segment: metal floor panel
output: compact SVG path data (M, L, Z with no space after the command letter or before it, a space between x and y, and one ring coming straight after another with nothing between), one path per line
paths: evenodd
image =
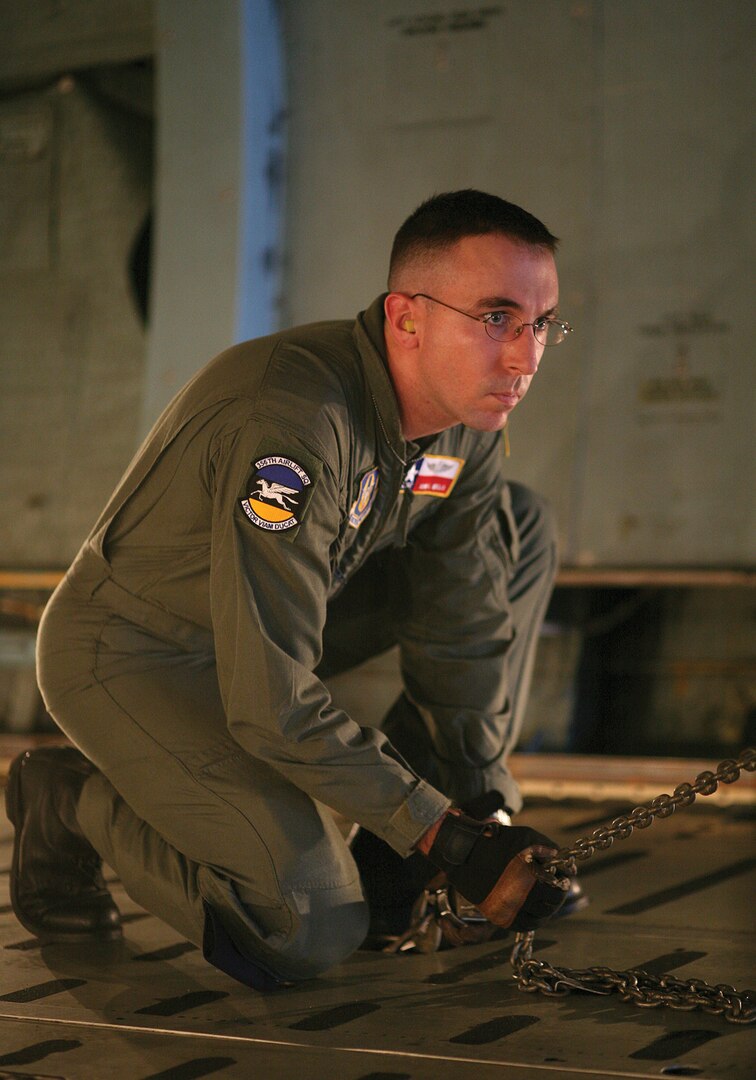
M9 908L10 825L3 819L0 829L0 1077L64 1077L68 1080L191 1080L204 1076L286 1078L301 1080L531 1080L535 1078L692 1076L752 1080L756 1050L754 1031L703 1013L640 1009L611 997L576 994L557 999L519 992L512 983L508 939L425 956L390 957L363 951L313 983L265 997L246 989L205 964L197 950L128 899L117 882L111 887L126 919L124 941L115 945L42 947L19 926ZM753 984L752 909L756 855L752 817L747 809L695 804L589 860L581 876L592 902L585 912L547 927L536 936L536 955L561 965L631 967L745 987ZM619 803L537 803L519 819L564 842L572 841L628 807Z

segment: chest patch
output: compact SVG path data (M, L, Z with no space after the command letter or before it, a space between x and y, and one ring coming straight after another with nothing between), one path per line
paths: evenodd
M254 525L264 530L277 532L291 529L301 524L302 517L311 492L312 481L306 471L292 459L278 455L272 455L258 459L253 464L252 471L247 484L248 497L240 500L243 511Z
M429 495L444 498L449 496L457 480L465 461L459 458L436 455L425 455L412 463L403 481L402 488L415 494Z
M378 488L378 468L376 467L364 475L361 480L357 497L350 510L349 517L349 525L357 529L367 516L373 504Z

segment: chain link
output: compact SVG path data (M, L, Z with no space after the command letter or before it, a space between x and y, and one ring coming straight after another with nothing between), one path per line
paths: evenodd
M679 1010L699 1009L738 1024L753 1023L756 1019L756 990L739 991L727 984L710 985L698 979L681 980L668 976L655 977L640 969L617 971L603 967L583 969L559 968L545 962L532 959L534 931L516 934L511 960L517 987L524 992L540 992L550 996L562 996L574 989L601 995L619 993L620 999L648 1009L663 1006ZM689 806L699 794L706 796L715 793L720 783L731 784L739 779L741 770L752 771L756 770L756 749L749 748L741 752L739 759L722 761L715 772L705 771L699 774L693 784L679 784L672 796L662 794L651 802L613 820L610 825L597 828L588 837L578 839L572 847L562 849L541 867L549 875L576 873L576 863L585 861L598 851L608 849L615 839L629 838L635 828L648 828L656 817L669 817L678 806Z
M617 971L602 966L583 969L560 968L545 962L531 959L534 933L530 932L518 934L512 956L512 963L518 988L525 992L540 992L549 996L563 996L574 990L603 995L618 993L623 1000L648 1009L662 1006L685 1011L700 1009L708 1013L721 1016L732 1023L748 1024L756 1021L756 992L751 990L739 991L727 984L710 985L699 979L681 980L668 976L656 977L640 969Z
M665 818L673 814L676 808L690 806L698 795L709 796L716 792L720 783L731 784L738 780L742 770L756 771L756 749L750 748L743 751L737 759L722 761L714 773L708 770L699 774L693 784L683 783L676 787L673 795L662 794L648 804L637 807L631 813L616 818L608 825L597 828L587 837L579 838L572 847L560 849L555 856L542 864L542 869L547 872L573 874L577 873L577 863L587 860L598 850L608 849L615 839L627 839L635 829L644 829L650 826L656 817Z

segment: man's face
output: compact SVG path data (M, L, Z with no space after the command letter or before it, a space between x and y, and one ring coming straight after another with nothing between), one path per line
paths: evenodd
M418 342L414 383L417 417L422 417L423 434L440 431L459 423L481 431L502 430L512 410L527 392L545 347L536 340L531 326L526 326L519 338L501 343L488 336L485 325L437 303L419 297L413 301ZM526 324L557 312L558 282L553 254L544 249L527 246L499 234L465 237L435 263L428 282L418 282L417 289L472 315L481 316L498 311L516 315Z

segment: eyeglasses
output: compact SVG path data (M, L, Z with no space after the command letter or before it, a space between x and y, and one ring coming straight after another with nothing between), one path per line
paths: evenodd
M525 323L518 316L502 311L490 312L480 317L448 304L424 293L415 293L410 298L422 297L474 320L483 323L488 336L494 340L502 342L515 340L522 334L526 326L531 326L536 340L544 346L560 345L574 329L570 324L558 318L544 316L531 323Z

